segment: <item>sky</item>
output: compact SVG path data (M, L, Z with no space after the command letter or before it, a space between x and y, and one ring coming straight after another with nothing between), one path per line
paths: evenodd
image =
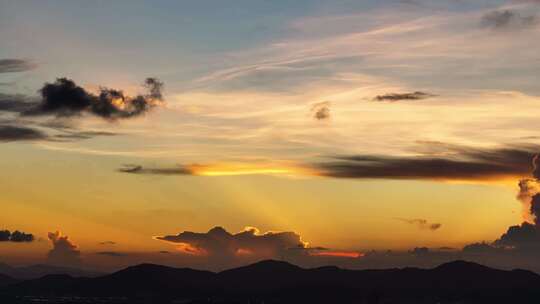
M540 152L539 126L540 2L533 0L351 1L302 0L168 1L0 1L0 207L0 262L21 265L43 263L108 271L143 262L219 270L266 258L282 259L305 266L332 264L350 268L429 266L459 257L503 268L524 268L540 271L540 228L535 220L540 208L536 153Z

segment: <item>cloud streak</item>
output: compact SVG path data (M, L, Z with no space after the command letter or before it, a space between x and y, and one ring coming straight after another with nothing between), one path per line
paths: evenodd
M404 222L408 224L417 226L419 229L426 230L435 231L441 228L443 224L437 223L431 223L429 222L425 219L413 219L397 218L395 219Z
M448 147L445 153L441 154L397 157L370 155L334 156L334 161L324 162L315 165L316 169L320 171L320 175L329 177L346 178L371 178L404 179L457 180L490 180L499 178L520 176L529 174L530 160L537 146L525 146L523 147L491 149L480 149L461 147Z
M48 139L48 135L45 133L39 130L31 128L9 125L0 125L0 142L23 141L27 141L44 140Z
M187 167L181 166L170 168L147 168L140 165L131 164L127 164L117 170L119 171L117 172L133 174L150 175L193 175L195 174L193 170Z
M391 102L407 100L419 100L426 99L432 97L436 96L435 95L428 93L420 91L414 91L416 92L408 93L392 93L380 95L375 96L374 99L376 101L389 101Z
M9 73L22 72L34 69L37 66L32 62L27 60L17 59L0 59L0 74L3 73Z

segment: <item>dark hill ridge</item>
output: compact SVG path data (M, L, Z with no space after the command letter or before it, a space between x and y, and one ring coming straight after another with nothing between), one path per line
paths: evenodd
M17 282L17 280L9 276L2 274L0 274L0 287L3 286L5 286L13 284Z
M57 266L42 264L38 264L29 266L21 267L14 267L0 262L0 273L18 279L22 280L35 279L40 278L46 275L55 274L67 274L71 276L78 277L96 277L104 275L104 273L101 273L74 268Z
M540 298L540 276L532 272L521 270L507 271L494 269L470 262L459 261L448 263L432 269L411 268L380 270L348 270L335 267L325 267L306 269L281 261L270 260L217 273L186 268L178 268L149 264L143 264L130 267L112 274L94 278L76 278L65 275L50 275L37 279L12 284L2 289L3 295L87 296L85 297L108 296L146 298L158 297L162 303L167 303L167 299L221 299L227 304L229 300L264 299L268 303L295 303L304 302L327 303L331 302L346 303L380 303L394 303L406 300L412 303L454 303L459 300L465 303L537 303Z

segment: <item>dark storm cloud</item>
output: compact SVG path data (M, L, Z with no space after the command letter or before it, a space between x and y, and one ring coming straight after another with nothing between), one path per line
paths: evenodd
M330 108L330 102L326 101L322 102L321 102L314 104L311 108L311 112L314 119L319 120L326 120L330 118L330 113L331 115Z
M6 73L21 72L30 70L35 69L36 65L30 61L19 59L0 59L0 73Z
M163 85L159 80L152 78L147 78L143 86L148 90L148 95L139 95L135 97L131 97L126 95L120 90L106 88L102 87L98 96L88 92L73 81L66 78L59 78L53 83L46 83L40 91L41 95L41 100L39 104L33 108L24 112L23 115L31 116L34 115L54 115L58 117L70 117L88 113L110 120L130 118L142 115L157 105L162 101L162 94L161 92Z
M530 160L534 154L533 151L538 150L540 147L532 146L518 146L514 148L484 149L451 146L447 146L445 152L422 154L415 157L411 156L395 157L371 155L336 156L331 161L314 164L322 176L345 178L374 178L401 179L468 180L490 179L508 176L530 175Z
M21 141L44 140L48 139L48 135L39 130L31 128L9 125L0 125L0 142Z
M425 219L413 219L397 218L395 219L406 223L409 224L417 226L420 229L426 230L435 231L441 228L443 224L437 223L431 223L429 222Z
M392 93L381 95L375 96L374 99L376 101L388 101L395 102L393 101L412 100L419 100L434 97L435 95L419 91L415 91L417 92L407 93Z
M516 29L530 27L538 23L538 18L534 15L527 16L523 16L518 12L510 10L496 10L498 11L493 11L486 14L482 17L481 24L484 27L495 29Z
M187 231L181 233L177 235L171 235L156 237L156 239L184 245L182 249L185 253L196 255L202 255L227 259L243 254L268 258L278 258L282 255L287 253L292 248L306 248L307 244L303 242L300 236L293 232L267 232L262 234L255 228L247 228L243 231L235 234L230 233L221 227L216 227L205 233L199 233Z
M50 232L48 235L49 240L50 240L53 247L48 253L47 257L49 263L54 265L69 266L78 266L81 262L81 253L78 249L76 245L71 242L68 238L68 236L64 236L58 231L56 232Z
M121 173L137 174L160 175L194 175L194 172L190 169L186 167L182 166L175 167L169 168L147 168L140 165L132 164L127 164L117 170Z
M17 230L13 232L11 232L8 230L0 230L0 242L10 242L21 243L32 242L36 239L35 238L33 234L25 233Z

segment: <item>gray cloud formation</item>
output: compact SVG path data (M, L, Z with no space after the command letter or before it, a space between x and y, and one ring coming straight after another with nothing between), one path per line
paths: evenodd
M404 156L396 157L369 155L335 156L333 161L322 162L314 165L320 172L322 176L345 178L374 178L397 179L464 180L481 180L528 175L530 171L530 160L539 146L517 146L512 148L482 149L454 146L444 146L444 152L422 154L415 157ZM437 145L437 150L441 147Z
M66 78L59 78L53 83L46 83L40 91L41 95L41 101L33 108L22 113L27 116L38 115L53 115L59 117L70 117L88 113L110 120L122 119L140 116L160 103L163 98L161 91L164 84L155 78L147 78L143 86L148 90L148 95L139 95L135 97L131 97L126 95L120 90L106 88L102 87L98 96L88 92L73 81Z
M76 245L71 242L68 238L68 236L64 236L58 231L54 232L50 232L48 235L49 240L50 240L53 247L48 253L47 258L48 258L48 262L54 265L67 266L77 266L81 264L81 253L78 249Z
M23 243L32 242L36 239L35 238L33 234L25 233L17 230L12 232L8 230L0 230L0 242L8 242Z
M30 61L19 59L0 59L0 74L2 73L6 73L21 72L30 70L35 69L36 65Z
M397 218L395 219L406 223L409 224L417 226L419 229L426 230L435 231L441 228L443 224L437 223L431 223L429 222L425 219L413 219Z
M186 253L195 255L199 255L226 260L233 259L239 256L245 255L260 258L278 258L288 253L293 249L300 249L307 248L307 245L296 232L271 232L261 233L255 228L250 227L243 231L235 234L231 234L221 227L215 227L205 233L199 233L187 231L175 235L171 235L156 237L156 239L184 245L181 249Z
M406 100L419 100L434 97L435 95L419 91L415 91L417 92L407 93L392 93L381 95L375 96L374 99L376 101L388 101L392 102Z
M330 103L329 101L325 101L323 102L315 103L311 108L311 112L314 119L319 120L327 120L329 119L331 114L330 109Z
M481 25L485 27L498 30L505 29L518 29L523 28L530 27L538 23L538 18L534 15L527 16L523 16L518 12L510 10L498 10L487 13L483 16L481 21Z

